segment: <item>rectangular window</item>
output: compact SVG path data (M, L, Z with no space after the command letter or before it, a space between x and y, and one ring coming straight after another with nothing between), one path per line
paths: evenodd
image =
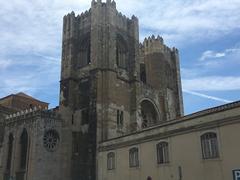
M218 144L217 135L218 134L210 132L212 133L207 133L201 136L201 140L202 152L203 159L214 159L219 157L219 153Z
M122 129L123 128L124 118L124 112L120 110L117 110L117 127L118 129Z
M80 150L81 146L80 145L80 132L72 132L72 155L75 156L79 156L80 154Z
M130 167L138 167L139 165L139 153L138 148L133 148L129 150L129 163Z
M162 142L158 144L157 145L157 156L158 164L164 164L169 163L169 152L168 143L166 142Z

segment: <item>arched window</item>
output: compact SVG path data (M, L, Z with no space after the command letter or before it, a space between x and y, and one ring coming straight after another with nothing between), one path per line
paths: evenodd
M115 153L111 152L107 154L107 168L108 170L112 170L115 169Z
M142 128L146 128L155 124L159 121L158 113L157 112L155 107L152 102L151 102L148 100L143 100L140 105L141 105L141 112L140 116L142 123Z
M129 163L130 167L138 167L139 165L139 152L138 148L134 147L136 148L131 148L129 151Z
M117 128L118 130L122 130L123 129L124 121L124 112L120 110L117 110Z
M157 160L158 164L164 164L169 163L169 147L167 142L159 142L161 143L157 144Z
M126 45L125 41L122 36L118 35L117 38L116 53L116 63L119 68L128 69L128 56L127 43Z
M12 134L9 135L8 145L8 149L7 164L6 168L9 172L11 168L12 155L13 147L13 141L14 139Z
M27 162L28 146L28 134L26 129L24 129L21 135L20 140L20 168L22 169L26 169Z
M211 159L218 158L219 156L218 144L217 135L216 133L210 132L211 133L206 133L201 136L201 140L202 152L203 159Z
M90 38L88 37L86 38L82 41L78 52L77 63L77 67L80 68L81 68L91 63L91 53Z
M145 64L142 64L141 62L140 67L140 77L141 83L142 81L145 85L147 80L146 75L146 68Z

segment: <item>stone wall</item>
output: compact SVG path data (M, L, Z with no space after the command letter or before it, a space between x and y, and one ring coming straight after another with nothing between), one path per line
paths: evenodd
M6 176L15 178L22 175L27 179L37 180L44 179L52 180L53 179L61 179L60 171L61 149L61 138L62 122L56 114L57 113L53 111L31 110L33 109L7 116L5 120L5 126L4 139L2 147L2 151L4 155L1 162L2 172L1 177ZM27 154L26 159L26 165L23 170L20 166L20 160L23 156L22 157L21 142L21 137L24 130L27 132L28 142ZM13 137L13 141L11 161L11 165L9 170L7 169L7 165L9 150L9 138L11 135ZM53 130L57 132L57 142L50 140L45 139L46 134L49 130ZM48 144L45 144L47 140ZM54 146L50 144L54 143ZM47 146L51 148L47 148Z
M183 114L183 105L180 75L180 71L178 50L175 48L171 49L164 44L163 39L159 36L157 37L153 36L148 38L145 38L144 42L140 46L140 63L145 64L146 70L146 84L159 91L159 97L164 97L164 113L167 120L173 119L177 117L181 117ZM169 102L172 98L172 102L170 104Z

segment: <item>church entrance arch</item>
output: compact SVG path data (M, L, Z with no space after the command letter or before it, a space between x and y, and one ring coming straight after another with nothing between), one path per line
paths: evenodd
M159 113L158 113L156 105L149 99L143 99L140 103L140 108L139 106L140 110L139 116L141 123L141 128L145 128L151 126L155 124L159 121Z

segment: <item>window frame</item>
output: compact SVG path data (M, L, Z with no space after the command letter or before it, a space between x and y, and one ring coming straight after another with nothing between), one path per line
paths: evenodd
M78 50L77 57L76 67L79 69L83 68L91 64L92 60L91 59L91 49L90 34L89 37L88 37L83 40L82 39L81 45Z
M124 39L122 35L118 34L116 40L116 65L119 69L123 69L127 71L129 68L130 63L129 60L129 51L128 46L125 39Z
M167 141L161 141L157 143L156 146L157 162L158 165L162 165L169 164L170 162L170 153L169 142ZM160 159L161 158L163 159Z
M144 83L142 84L147 84L147 79L146 68L146 64L144 63L140 63L140 82Z
M211 131L203 133L200 137L200 142L201 146L202 158L204 160L219 159L220 157L220 149L219 140L217 132Z
M124 111L118 109L117 112L117 130L122 130L124 126Z
M116 168L116 156L115 152L110 152L108 153L107 154L107 170L115 170Z
M140 165L140 157L139 159L140 155L140 152L138 147L133 147L129 149L129 167L132 168L138 168Z
M24 128L21 134L19 143L20 145L20 169L24 170L26 169L28 165L28 161L29 147L29 136L28 132L26 128Z
M8 144L7 142L8 146L7 157L6 161L7 159L6 166L6 171L10 172L11 170L12 163L13 157L14 153L13 155L14 142L14 138L13 133L10 133L8 136Z

